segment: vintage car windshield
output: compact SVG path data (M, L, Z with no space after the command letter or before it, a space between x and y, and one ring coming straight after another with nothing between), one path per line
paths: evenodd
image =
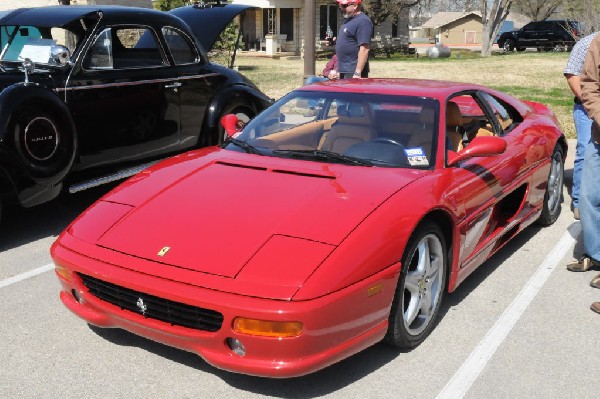
M361 93L341 93L298 90L285 96L249 123L242 132L229 141L225 148L237 151L243 151L270 156L285 157L304 160L367 166L422 168L433 167L438 128L439 102L434 99L421 97L381 95Z
M26 59L30 59L33 63L51 66L60 66L61 64L58 58L59 50L68 50L68 54L72 54L77 45L77 35L70 31L62 27L46 27L3 25L0 28L0 42L1 48L0 57L0 61L17 62L21 62Z

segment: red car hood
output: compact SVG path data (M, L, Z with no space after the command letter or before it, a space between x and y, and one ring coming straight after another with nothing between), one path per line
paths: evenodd
M219 151L208 156L186 162L180 162L169 168L155 167L152 172L132 183L127 183L103 200L134 206L131 210L98 239L97 245L131 255L188 269L228 277L235 277L249 261L262 247L271 248L267 243L275 236L301 239L330 249L319 253L327 254L376 208L396 191L427 172L412 170L347 166L288 160L233 153L226 160L222 155L231 151ZM158 252L169 246L167 255L158 258Z

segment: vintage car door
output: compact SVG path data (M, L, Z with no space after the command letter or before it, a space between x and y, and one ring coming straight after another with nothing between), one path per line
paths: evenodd
M103 28L80 61L79 68L75 68L66 86L66 100L72 112L77 129L79 142L79 167L89 167L103 164L142 159L178 150L180 140L180 120L179 87L177 72L169 63L156 34L151 28L143 26L122 25Z
M180 122L180 134L181 146L185 148L197 145L199 140L208 106L215 95L216 87L223 83L220 81L227 78L216 72L214 68L207 67L208 63L202 57L193 44L193 40L183 32L171 27L162 27L162 33L166 47L171 59L174 73L178 76L178 86L181 117Z

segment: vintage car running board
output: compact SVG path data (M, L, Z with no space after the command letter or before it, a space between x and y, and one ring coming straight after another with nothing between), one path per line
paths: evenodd
M99 177L71 185L68 190L70 194L76 193L82 191L105 184L124 179L132 176L142 171L152 165L160 161L160 160L155 161L143 164L133 167L122 170L115 173L100 177Z

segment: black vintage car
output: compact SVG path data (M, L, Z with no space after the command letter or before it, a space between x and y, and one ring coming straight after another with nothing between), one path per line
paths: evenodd
M229 5L211 8L193 6L176 9L169 13L148 9L113 6L56 6L20 9L0 13L0 191L2 202L13 201L27 208L53 199L68 185L73 192L84 186L77 179L96 177L106 178L105 174L196 147L220 143L223 135L219 120L222 115L235 113L249 120L272 101L253 84L234 70L209 62L206 53L232 18L249 7L240 5ZM136 170L130 169L123 173L111 176L124 177Z

